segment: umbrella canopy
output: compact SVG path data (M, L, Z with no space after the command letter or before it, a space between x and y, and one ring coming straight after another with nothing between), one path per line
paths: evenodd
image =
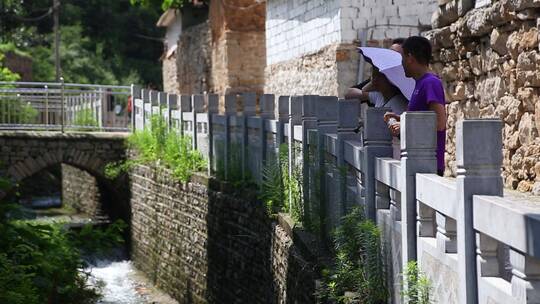
M405 76L404 69L402 65L402 57L400 53L389 49L370 47L359 47L359 52L363 55L366 60L379 69L380 72L384 74L391 83L397 87L408 100L410 100L415 87L415 83L414 79Z

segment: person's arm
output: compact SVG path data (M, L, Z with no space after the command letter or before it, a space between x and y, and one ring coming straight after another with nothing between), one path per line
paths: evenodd
M436 113L437 121L437 131L442 131L446 129L446 115L445 106L442 104L435 101L430 101L428 104L430 110L435 112Z
M358 99L361 101L368 101L369 99L369 92L355 88L349 88L346 94L345 95L345 99Z
M366 92L374 91L375 89L371 81L370 81L361 89Z
M388 122L390 118L393 118L397 120L398 121L400 121L400 115L396 114L392 112L386 112L384 115L384 121L387 122Z

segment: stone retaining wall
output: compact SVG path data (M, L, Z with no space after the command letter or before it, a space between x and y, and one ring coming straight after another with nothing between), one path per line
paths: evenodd
M61 165L62 179L62 202L64 206L68 206L80 212L93 217L102 214L101 205L101 193L96 178L83 170L67 165L63 164Z
M540 163L537 158L540 153L540 139L537 134L540 127L540 76L538 69L540 62L540 54L538 50L538 12L540 1L534 0L500 0L479 8L472 8L474 1L438 1L442 4L433 19L434 30L427 33L434 46L434 70L441 76L446 88L448 102L447 165L447 174L456 175L455 156L455 126L457 121L466 118L487 118L496 117L504 120L504 169L503 174L506 187L526 192L535 188L534 192L540 195Z
M147 274L157 285L182 303L283 303L288 302L309 303L314 302L314 283L313 266L305 256L301 254L290 233L269 219L263 204L244 194L217 191L223 188L202 176L195 176L189 184L179 184L167 171L138 165L130 172L132 200L132 258L137 267Z

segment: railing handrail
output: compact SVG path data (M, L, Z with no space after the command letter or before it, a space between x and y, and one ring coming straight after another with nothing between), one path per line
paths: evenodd
M66 87L75 87L96 88L100 88L121 89L125 89L127 90L131 89L131 86L115 85L90 84L70 83L64 83L63 85ZM56 86L61 87L63 83L59 82L16 82L4 81L0 81L0 85L16 85L39 86Z

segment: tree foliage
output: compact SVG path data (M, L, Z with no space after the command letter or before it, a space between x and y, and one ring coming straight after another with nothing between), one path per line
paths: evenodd
M160 7L164 11L170 8L179 8L183 7L186 2L189 2L185 0L130 0L131 4L134 5L140 5L146 7Z
M159 7L131 5L130 0L71 0L61 1L60 16L61 48L60 52L62 73L66 81L87 83L118 84L128 84L133 81L142 84L161 84L161 69L159 60L163 47L161 40L164 29L154 26L161 13ZM35 81L53 81L55 77L53 50L54 42L52 11L51 12L52 0L36 0L30 1L14 0L3 1L0 7L0 43L13 43L17 49L30 54L34 58L33 75Z

